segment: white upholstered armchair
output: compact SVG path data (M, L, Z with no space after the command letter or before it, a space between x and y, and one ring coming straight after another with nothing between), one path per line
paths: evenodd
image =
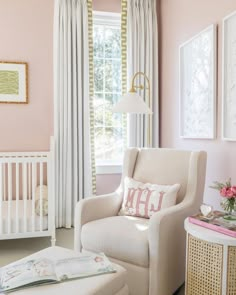
M125 267L128 271L127 280L131 295L171 295L184 282L185 262L185 242L184 219L197 211L202 201L205 181L206 161L206 153L165 149L139 149L133 148L127 150L125 154L121 184L119 190L111 194L86 199L79 202L76 207L75 224L75 250L103 252L113 261ZM118 216L122 201L123 193L123 180L126 175L144 183L148 182L156 184L181 184L181 188L178 194L177 205L162 210L156 213L149 219L126 216Z

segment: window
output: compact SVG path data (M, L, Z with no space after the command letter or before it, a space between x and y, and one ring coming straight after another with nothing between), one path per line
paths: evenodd
M95 120L95 153L97 166L108 166L121 165L123 156L124 148L126 144L126 122L124 114L112 113L112 107L121 97L122 93L121 72L121 31L120 14L100 13L94 12L94 19L93 35L94 39L94 98Z

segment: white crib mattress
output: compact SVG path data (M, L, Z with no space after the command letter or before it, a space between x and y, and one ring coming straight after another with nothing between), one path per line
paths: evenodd
M32 218L32 200L27 200L26 202L27 206L26 215L26 225L27 229L26 232L31 232L40 231L40 216L39 216L35 214L34 218ZM25 233L24 224L25 224L24 211L24 201L19 199L18 204L18 232L21 233ZM2 204L2 234L8 234L8 201L3 201ZM16 233L17 226L16 211L16 201L11 201L11 211L10 209L11 214L10 223L11 225L10 230L10 234L12 234ZM42 216L42 230L47 230L48 228L48 216ZM34 231L33 228L33 220L34 222Z

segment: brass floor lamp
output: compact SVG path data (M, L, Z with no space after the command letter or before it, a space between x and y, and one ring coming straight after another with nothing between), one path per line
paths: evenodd
M150 81L145 73L141 72L137 72L133 77L131 87L128 93L125 94L118 103L114 106L112 111L115 112L123 113L136 114L144 114L149 116L148 121L148 146L151 147L152 143L152 109L152 103L151 94ZM138 89L145 90L146 90L148 94L147 99L147 104L143 99L137 92ZM141 83L137 85L135 82L138 76L143 76L146 83L143 84Z

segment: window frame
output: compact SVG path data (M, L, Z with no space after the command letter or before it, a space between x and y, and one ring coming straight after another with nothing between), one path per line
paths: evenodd
M99 25L110 26L121 26L121 15L120 13L106 12L97 11L93 11L93 24ZM96 173L97 175L102 174L120 174L122 173L122 169L123 163L117 162L111 162L101 161L98 165L96 162Z

